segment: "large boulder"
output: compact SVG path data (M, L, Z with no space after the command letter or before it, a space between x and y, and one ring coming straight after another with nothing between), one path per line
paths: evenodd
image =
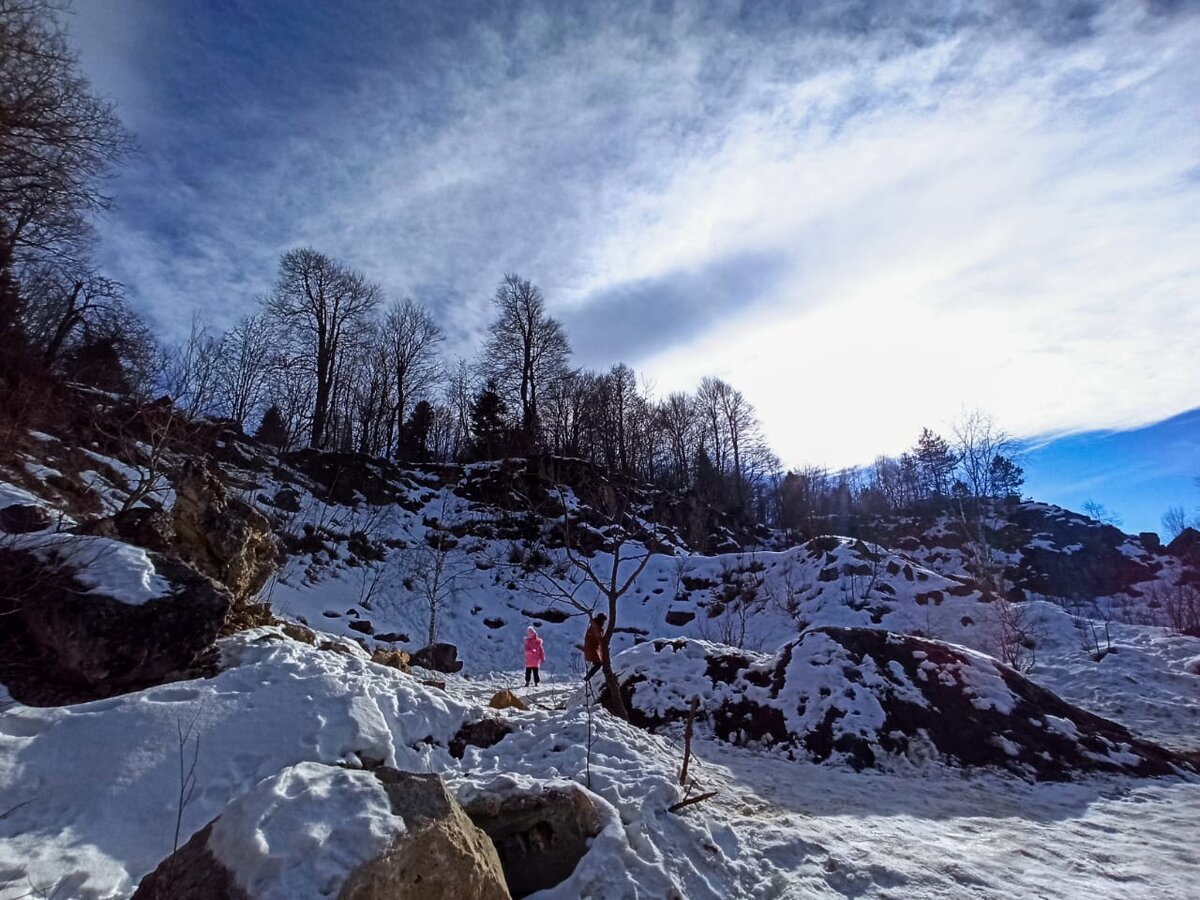
M485 833L473 825L437 775L407 773L384 767L369 770L351 770L310 762L292 766L254 786L142 880L133 900L255 900L266 897L300 900L334 897L344 900L454 900L461 898L504 900L509 897L497 852Z
M458 659L457 649L453 644L436 642L418 650L411 655L411 664L423 668L445 673L456 673L462 670L464 663Z
M508 887L514 897L520 897L558 885L569 877L603 826L601 814L589 795L576 784L559 784L522 791L480 792L466 802L463 807L470 819L490 837L499 855Z
M277 566L277 548L268 519L247 503L229 496L219 478L202 464L189 460L175 486L177 498L172 511L172 521L176 534L175 552L186 561L227 587L239 603L247 601L261 590Z
M1200 770L1200 759L1136 738L1122 726L1075 707L996 660L962 647L874 629L825 627L809 630L770 657L699 641L651 641L626 651L614 659L623 696L634 724L652 728L686 719L693 697L700 697L700 724L719 739L812 760L842 762L854 768L904 769L936 762L952 766L997 768L1038 780L1066 780L1080 773L1101 772L1157 776Z
M193 674L217 636L233 601L227 590L178 560L105 538L61 534L32 537L13 549L0 550L0 634L7 639L5 679L15 696L28 692L36 703L36 683L46 680L73 687L77 700L135 689Z

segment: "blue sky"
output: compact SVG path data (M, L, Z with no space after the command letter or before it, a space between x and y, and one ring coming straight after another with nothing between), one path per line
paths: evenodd
M231 323L269 289L280 251L310 243L363 269L393 295L412 295L435 309L458 352L470 353L488 319L489 298L502 271L515 270L537 282L570 331L579 364L631 363L659 391L691 387L706 373L726 377L756 403L771 441L788 464L850 465L905 448L923 424L946 431L962 408L981 407L1019 437L1145 428L1200 404L1200 124L1200 5L1195 2L901 2L420 2L281 0L87 0L76 4L69 24L87 73L137 134L143 151L113 182L119 206L102 225L106 266L165 334L180 334L198 309L217 327ZM1155 443L1079 437L1066 455L1045 457L1065 473L1030 481L1068 496L1089 473L1112 472L1093 497L1145 525L1118 491ZM1147 496L1191 490L1190 473L1165 477Z

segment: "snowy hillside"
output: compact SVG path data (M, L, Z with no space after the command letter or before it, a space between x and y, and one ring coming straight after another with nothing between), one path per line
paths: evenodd
M1 474L0 576L57 590L81 593L100 634L144 681L39 684L31 667L74 639L51 628L37 633L43 655L2 665L12 697L0 714L0 897L116 898L180 883L171 859L206 859L246 896L333 897L423 822L396 804L388 772L437 773L476 826L494 812L550 801L581 805L581 845L539 897L1074 896L1187 897L1200 874L1192 845L1200 808L1200 640L1169 629L1154 598L1183 583L1190 560L1039 504L1022 504L989 522L988 565L1008 575L982 577L979 541L963 540L950 515L878 528L871 540L829 535L788 546L785 536L753 533L643 488L616 485L579 462L502 462L405 470L348 454L276 454L250 440L214 428L208 500L190 452L173 447L153 479L145 456L123 458L44 433ZM628 693L633 724L615 719L582 690L584 610L608 605L574 557L603 578L634 579L618 601L613 664ZM238 612L191 619L213 648L183 668L110 634L142 614L177 626L195 588L174 553L216 579L209 602ZM1065 598L1048 591L1067 577L1058 557L1083 559L1104 592ZM541 688L522 688L522 637L534 623L548 651ZM463 668L455 674L404 666L430 639L454 645ZM690 698L699 699L688 786L678 783ZM499 689L513 689L528 709L486 707ZM500 836L491 831L510 885L522 883ZM184 533L202 522L220 522L221 535ZM279 551L267 571L264 528ZM610 500L618 490L630 498L617 517ZM714 796L672 811L671 806L711 791ZM1111 552L1131 561L1113 570Z

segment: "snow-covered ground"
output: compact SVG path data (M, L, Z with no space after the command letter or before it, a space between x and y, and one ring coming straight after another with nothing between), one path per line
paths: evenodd
M182 731L185 763L195 754L197 792L181 818L185 838L237 798L290 765L305 761L348 763L373 758L416 771L439 770L464 800L484 790L567 779L586 785L611 808L613 825L599 836L570 880L538 896L549 898L1024 897L1194 898L1200 863L1194 837L1200 824L1200 782L1098 778L1072 784L1033 784L1008 777L960 774L940 767L899 777L794 761L697 738L691 772L699 791L717 791L717 796L674 814L666 809L685 795L676 782L683 752L680 734L651 735L594 709L591 761L587 760L588 718L576 679L551 678L526 692L519 671L478 678L447 676L447 694L353 654L321 652L267 630L229 638L223 646L230 668L212 680L173 684L117 698L61 709L14 708L0 719L0 899L45 895L79 898L121 898L170 851L178 806ZM501 687L516 687L533 708L500 712L520 729L489 749L468 747L462 761L451 758L443 744L465 718L482 714L477 705ZM324 825L315 820L289 839L305 842Z
M1200 881L1200 782L1183 779L1091 778L1069 784L1045 784L933 765L906 773L855 772L841 766L794 761L697 737L692 773L698 787L717 796L673 814L666 809L680 799L681 734L649 734L588 706L581 690L583 615L553 599L562 582L551 565L527 566L528 544L486 534L501 514L416 475L398 489L406 505L348 507L321 501L299 473L237 471L247 498L303 543L264 592L278 614L339 637L414 650L427 642L428 610L420 591L421 560L438 528L470 525L441 560L453 579L441 598L437 638L456 644L466 667L460 675L433 675L447 684L444 692L369 660L355 645L345 653L323 652L264 629L224 640L225 671L211 679L177 683L62 709L0 704L0 900L44 896L95 900L124 897L171 851L178 816L181 843L234 800L297 763L385 764L442 774L463 799L500 787L567 780L589 785L610 821L572 877L540 898L1046 897L1192 898ZM652 638L686 636L771 652L811 625L867 626L916 633L996 654L998 607L962 590L953 561L936 571L932 561L836 537L783 551L655 556L621 602L615 652ZM1200 739L1200 641L1150 626L1108 623L1103 656L1094 653L1092 624L1033 596L1019 607L1037 638L1029 677L1069 700L1169 746L1195 750ZM519 729L489 749L470 747L459 761L446 748L457 728L484 715L503 715ZM530 621L539 622L548 654L541 687L524 688L520 641ZM89 458L105 512L119 507L121 481L138 475L119 460ZM532 708L499 712L481 709L499 688L513 688ZM180 813L180 763L195 755L196 792ZM0 502L47 503L25 487L3 483ZM355 532L367 536L379 559L350 552ZM295 492L299 511L287 512L272 501L281 488ZM33 478L52 471L30 458L25 470ZM164 483L154 495L169 506L174 492ZM732 597L749 598L744 619ZM600 552L593 564L602 571L611 559Z

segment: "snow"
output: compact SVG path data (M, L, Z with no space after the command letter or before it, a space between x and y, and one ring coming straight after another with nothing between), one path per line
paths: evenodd
M72 885L69 896L82 900L123 897L170 852L178 805L181 755L188 759L197 745L196 795L181 815L184 839L206 824L237 797L289 766L304 762L356 764L367 757L409 771L453 768L445 745L474 708L393 669L370 663L362 653L323 652L283 637L276 629L256 629L221 642L228 668L212 679L170 684L114 698L69 707L37 709L16 706L0 718L0 811L24 803L0 821L0 900L15 900L27 887L4 888L6 873L21 872L21 884Z
M568 882L537 895L538 900L574 898L1025 897L1192 898L1199 879L1200 782L1099 777L1072 784L1041 784L930 765L861 773L696 736L691 771L699 790L717 790L718 797L674 814L683 742L678 728L651 735L595 709L589 717L580 683L583 616L539 626L548 653L540 689L522 689L522 639L533 612L549 605L536 576L507 561L515 541L468 534L450 554L449 565L462 572L440 616L440 638L456 644L467 666L461 675L441 675L446 693L374 663L353 643L342 653L322 652L262 628L221 642L226 668L217 676L62 709L13 708L0 715L0 900L13 900L34 890L85 900L125 897L168 854L177 811L181 731L199 741L196 799L182 811L182 840L224 811L219 853L245 884L279 885L277 896L327 896L397 823L366 773L310 765L380 761L408 771L439 771L462 800L569 783L591 787L604 827ZM720 702L724 688L704 677L704 651L723 639L723 618L708 615L726 587L754 587L756 601L741 639L753 667L806 627L843 624L919 633L978 652L995 652L994 622L977 595L955 596L963 557L881 551L835 536L820 554L801 547L711 556L655 556L621 603L614 653L635 647L628 664L670 676L640 685L635 702L646 712ZM239 473L250 500L294 534L310 525L326 547L292 558L264 593L278 613L346 638L361 638L348 623L368 619L376 632L404 632L409 651L425 644L426 613L405 579L433 521L495 523L501 513L455 495L427 473L413 473L401 506L350 509L318 500L304 476L281 467ZM1033 597L1020 607L1038 622L1034 681L1151 739L1194 750L1200 729L1200 641L1150 626L1110 623L1113 651L1096 662L1069 613ZM859 668L863 681L846 691L844 649L813 641L805 679L787 679L797 695L777 701L800 729L800 692L836 688L845 728L864 732L882 720L869 688L878 680L912 703L921 695L899 666ZM498 688L514 689L533 708L499 712L519 729L491 748L468 747L461 762L448 756L446 742ZM123 599L149 596L148 556L98 554L84 570ZM1006 709L1012 698L993 666L940 666L926 659L916 677L962 679L980 708ZM351 860L323 861L313 847L335 831L362 848ZM384 549L382 561L351 558L346 537L363 529ZM285 514L261 501L285 486L299 493L301 512ZM0 502L40 502L27 491L0 483ZM697 613L684 627L664 623L670 608ZM272 814L283 792L299 800L284 819ZM664 634L687 637L687 645L653 650ZM102 465L132 478L133 468L97 454ZM1072 723L1046 716L1045 727L1065 733ZM712 585L685 590L684 576ZM602 572L612 559L601 552L593 561ZM165 484L158 494L168 507L174 496ZM846 572L866 564L871 575Z
M213 829L207 846L231 872L236 883L255 900L317 900L336 896L353 870L380 855L405 828L403 820L392 813L389 800L380 782L370 772L345 770L305 761L259 783L224 809ZM338 848L336 853L323 850L328 847Z
M14 504L48 507L47 503L28 491L22 488L7 482L0 482L0 509Z
M137 606L168 595L169 583L157 574L148 553L141 548L108 538L60 533L13 536L11 546L15 549L30 550L42 560L64 566L75 579L89 588L88 593L106 596L128 605Z

